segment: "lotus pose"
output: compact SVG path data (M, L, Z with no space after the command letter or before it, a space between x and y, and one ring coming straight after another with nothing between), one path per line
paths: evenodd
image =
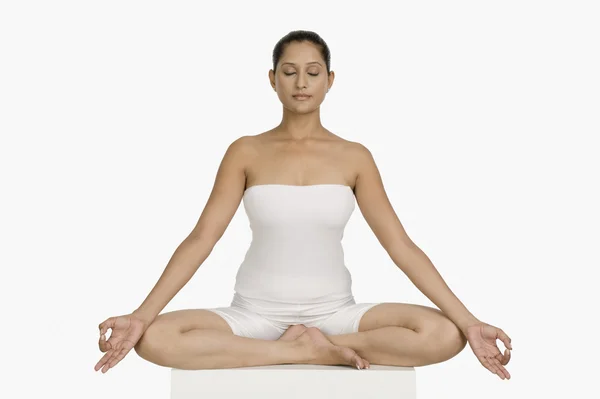
M158 365L182 369L212 369L295 363L351 366L367 370L371 365L422 366L446 361L460 352L468 342L479 363L502 379L511 378L504 366L510 361L511 340L503 330L478 320L451 291L429 259L407 235L387 197L378 169L370 151L362 144L344 139L323 127L320 120L320 106L334 82L334 72L330 70L330 49L320 36L311 31L294 31L283 37L275 46L269 80L283 106L282 123L267 132L240 137L230 143L220 164L210 196L192 232L179 245L158 281L142 304L132 313L109 318L99 324L99 348L104 354L94 368L104 373L117 364L133 349L143 358ZM351 289L352 279L345 265L341 242L345 226L355 208L355 202L370 227L395 264L439 309L414 304L394 303L356 303ZM235 291L230 306L208 309L187 309L159 314L169 302L191 278L222 236L242 201L252 229L252 240L236 277ZM499 338L507 349L502 354L496 343Z

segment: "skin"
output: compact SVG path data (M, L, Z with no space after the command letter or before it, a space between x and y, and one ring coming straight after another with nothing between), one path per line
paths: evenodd
M452 292L429 259L408 236L387 197L380 174L370 151L362 144L343 139L323 127L320 118L320 106L334 83L335 72L327 73L325 63L317 47L309 42L292 42L286 48L275 71L269 70L269 82L282 103L283 113L281 123L269 131L252 136L243 136L231 143L219 168L212 192L194 229L185 242L198 246L204 245L206 256L223 234L241 202L246 189L255 185L266 184L306 185L332 183L347 185L352 188L361 212L370 227L395 264L439 309L420 305L399 303L381 303L370 310L361 318L358 333L328 336L316 329L298 325L291 326L278 340L296 341L312 345L313 351L327 347L330 354L336 352L340 363L355 364L360 368L368 368L370 363L405 366L416 366L438 363L449 359L461 352L468 342L477 359L486 369L504 379L510 379L510 375L504 366L510 361L512 347L511 340L503 330L478 320ZM100 350L107 353L95 367L105 372L119 362L135 345L139 355L145 357L139 342L141 334L155 325L155 331L175 326L180 331L209 328L232 333L225 321L214 319L208 325L207 316L199 310L178 311L156 316L187 280L178 276L168 277L178 283L167 283L160 280L141 306L131 315L110 318L100 324ZM307 93L312 97L301 102L293 97L298 93ZM502 354L496 343L499 338L507 349ZM114 330L108 342L104 335L110 327ZM164 274L174 276L168 265Z

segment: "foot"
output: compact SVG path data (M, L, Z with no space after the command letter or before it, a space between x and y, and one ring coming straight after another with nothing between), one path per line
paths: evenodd
M370 364L367 360L362 358L352 349L348 347L336 346L317 328L313 327L309 327L295 340L303 345L310 355L312 359L307 364L336 365L347 365L361 369L369 368Z
M293 325L288 328L282 335L278 340L289 341L293 341L297 339L300 335L306 331L307 327L302 324L298 324L300 325Z

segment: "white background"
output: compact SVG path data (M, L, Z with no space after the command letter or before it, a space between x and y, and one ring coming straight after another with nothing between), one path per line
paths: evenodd
M336 79L321 108L323 126L349 140L361 142L373 152L391 202L411 238L431 259L454 292L479 319L504 329L513 338L513 357L507 367L513 379L504 381L481 366L469 347L450 361L417 369L419 398L494 398L543 396L588 398L597 395L597 280L592 277L600 265L598 191L600 111L599 13L591 1L473 1L381 2L176 2L122 1L4 1L0 7L0 164L2 176L1 215L2 374L1 397L124 398L168 398L170 370L144 361L134 351L105 375L92 369L102 355L97 346L99 322L134 310L148 294L176 248L194 226L208 198L218 165L229 143L239 137L263 132L280 123L282 107L268 80L273 47L279 38L296 28L318 32L330 46ZM357 302L391 301L433 305L395 266L368 227L357 207L347 227L343 242ZM197 273L164 310L226 306L232 299L235 274L252 237L242 205L225 234Z

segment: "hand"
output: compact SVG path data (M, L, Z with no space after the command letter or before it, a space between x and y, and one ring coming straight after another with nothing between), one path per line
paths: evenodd
M103 373L105 373L123 359L137 343L147 328L148 323L141 318L133 314L129 314L115 317L110 317L99 325L100 332L99 347L101 352L106 352L105 354L96 365L94 369L97 371L101 368ZM105 335L109 328L113 330L107 342Z
M511 377L507 370L503 367L510 361L512 347L511 340L503 330L485 323L479 322L467 327L465 335L472 350L482 365L492 372L496 374L502 379L510 379ZM506 348L503 356L496 344L497 339L501 340Z

